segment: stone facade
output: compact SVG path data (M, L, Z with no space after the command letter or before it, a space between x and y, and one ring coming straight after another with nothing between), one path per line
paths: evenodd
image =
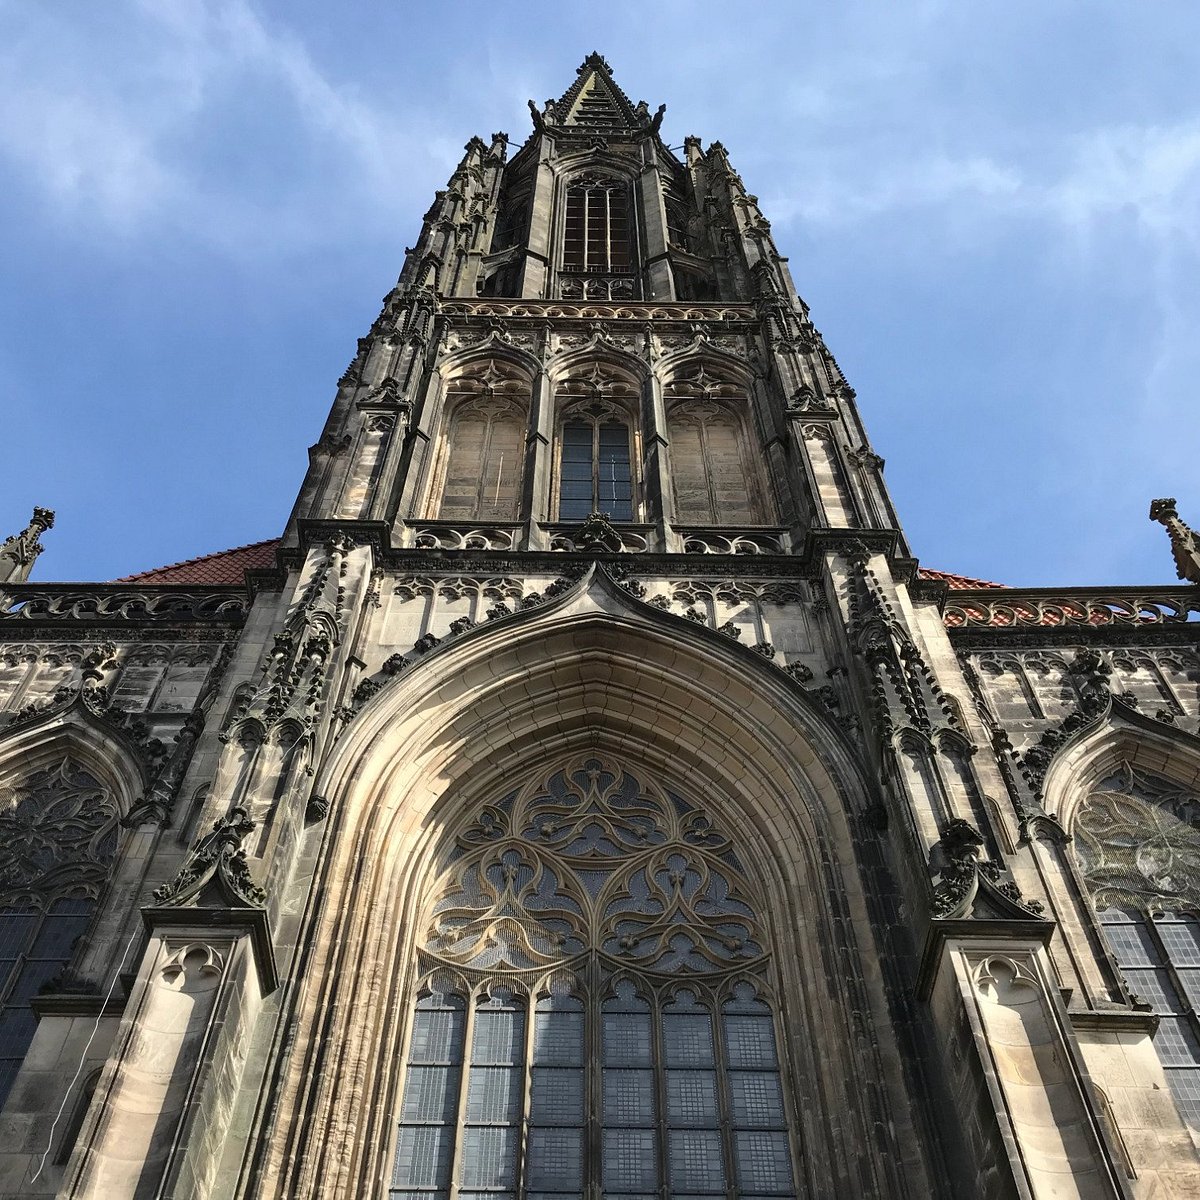
M646 104L631 104L596 54L561 98L532 108L533 133L511 157L506 134L472 140L347 370L280 542L106 585L39 585L27 579L52 513L0 546L0 1071L0 1197L643 1197L1200 1197L1200 595L1196 537L1166 500L1151 511L1169 532L1182 586L1018 591L920 569L905 541L847 382L808 316L762 214L718 143L669 151Z

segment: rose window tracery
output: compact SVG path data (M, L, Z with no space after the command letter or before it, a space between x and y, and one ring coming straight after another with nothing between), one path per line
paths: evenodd
M794 1196L793 1156L767 971L769 956L762 904L725 829L712 814L653 779L598 755L566 762L476 809L452 841L427 904L417 953L423 981L413 1011L390 1198L446 1197L545 1200L585 1193L639 1199Z

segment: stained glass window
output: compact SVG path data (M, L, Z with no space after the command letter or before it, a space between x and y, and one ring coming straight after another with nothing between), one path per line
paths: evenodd
M116 847L117 811L113 798L95 777L67 758L0 791L0 1107L5 1100L33 1037L37 1022L29 1002L70 963L77 941L87 928Z
M1167 781L1125 764L1095 785L1081 809L1075 825L1075 848L1082 873L1091 891L1108 944L1131 992L1160 1017L1154 1043L1181 1116L1195 1131L1200 1129L1200 921L1193 913L1200 910L1200 797Z
M456 1195L473 1200L568 1200L588 1193L634 1200L699 1200L703 1197L794 1197L792 1155L774 1013L767 999L767 955L755 897L731 842L709 814L683 798L606 760L587 756L533 780L484 809L458 833L431 894L420 958L427 982L413 1010L390 1199L415 1200Z

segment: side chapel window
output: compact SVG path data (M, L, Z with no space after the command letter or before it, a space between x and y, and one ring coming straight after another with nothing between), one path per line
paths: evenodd
M34 1035L36 1020L29 1002L70 963L76 942L88 925L116 849L118 812L112 796L96 778L67 757L55 765L0 788L0 1107L4 1102Z
M445 1200L453 1187L463 1200L557 1200L584 1195L618 1196L631 1200L794 1198L795 1188L762 911L734 844L703 810L638 771L598 756L564 762L476 811L444 856L419 945L421 981L413 1008L390 1200Z
M525 441L528 421L528 383L491 365L480 377L462 378L453 382L447 402L451 409L447 429L443 473L437 517L442 520L513 521L520 519Z
M768 519L745 421L746 398L739 387L709 376L702 365L691 378L673 380L666 388L668 430L675 515L677 523L707 525L764 523Z
M1200 797L1161 778L1136 769L1126 762L1094 786L1075 821L1074 844L1081 870L1093 898L1106 939L1131 991L1150 1004L1161 1019L1153 1041L1183 1120L1195 1131L1200 1129L1200 919Z

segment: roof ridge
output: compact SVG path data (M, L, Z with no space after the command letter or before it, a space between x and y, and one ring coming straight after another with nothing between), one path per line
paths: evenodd
M276 536L210 553L162 565L116 579L110 582L119 583L136 582L159 573L197 565L234 554L277 543L282 539Z

